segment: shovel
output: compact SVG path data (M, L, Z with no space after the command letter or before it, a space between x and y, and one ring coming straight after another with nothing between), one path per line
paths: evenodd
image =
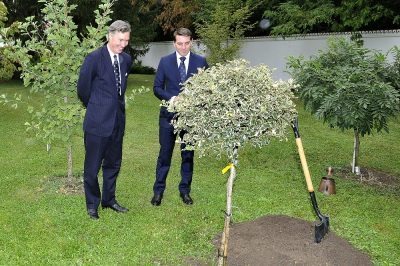
M321 213L318 207L310 175L303 148L302 143L298 129L298 122L297 117L292 124L293 129L300 158L308 189L313 208L320 221L321 222L315 225L315 242L320 243L323 238L327 233L329 229L329 217L322 214Z

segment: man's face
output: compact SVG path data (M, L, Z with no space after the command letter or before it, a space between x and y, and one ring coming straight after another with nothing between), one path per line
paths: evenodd
M126 32L124 33L120 32L116 32L114 33L110 33L109 36L108 45L111 51L115 54L120 54L127 45L128 45L130 36L130 32Z
M177 35L174 42L174 46L177 52L182 56L186 56L189 52L191 48L192 44L191 37L189 36L183 36Z

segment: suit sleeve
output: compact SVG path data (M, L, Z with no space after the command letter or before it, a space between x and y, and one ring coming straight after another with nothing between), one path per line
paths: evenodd
M162 58L159 63L156 74L154 82L153 91L155 95L158 99L163 100L169 101L174 95L166 90L165 88L166 84L166 69L168 66L166 65L165 58Z
M94 65L93 60L91 60L89 56L85 58L84 62L81 67L77 84L77 93L78 97L85 107L87 107L89 100L91 92L92 82L94 70Z

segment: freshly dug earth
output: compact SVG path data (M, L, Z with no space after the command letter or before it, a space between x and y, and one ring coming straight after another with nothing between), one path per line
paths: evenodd
M372 265L369 256L351 246L347 241L339 237L330 231L319 244L314 242L314 223L286 216L278 215L276 216L264 216L253 221L235 224L231 225L228 247L228 265L316 265ZM213 242L217 249L219 248L221 235L218 235Z
M314 223L286 216L279 215L275 216L265 216L252 221L231 225L228 247L228 265L300 265L372 265L369 256L356 249L345 240L339 237L334 232L329 232L324 238L321 243L314 243ZM375 187L379 189L383 189L388 193L393 193L398 196L400 192L400 177L394 176L378 170L369 168L362 168L360 177L352 174L350 168L343 168L336 171L337 176L341 178L349 178L354 179L366 185ZM217 250L219 250L221 235L217 235L213 242Z

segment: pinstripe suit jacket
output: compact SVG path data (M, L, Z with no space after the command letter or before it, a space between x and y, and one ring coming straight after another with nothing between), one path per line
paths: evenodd
M128 76L132 62L130 55L123 52L119 56L121 75L121 97L118 93L116 81L111 59L106 44L104 46L90 53L85 59L81 67L77 87L77 93L79 98L86 108L86 112L83 127L85 132L98 136L107 137L111 135L116 121L122 124L123 129L125 126L125 103L124 96L126 89ZM122 112L122 118L117 120L117 113L119 107Z

